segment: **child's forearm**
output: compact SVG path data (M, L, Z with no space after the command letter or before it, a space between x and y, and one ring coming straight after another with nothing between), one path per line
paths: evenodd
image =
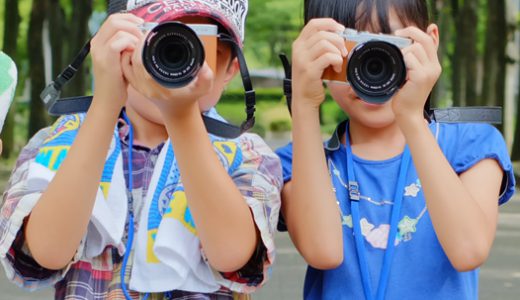
M100 107L95 99L89 111L67 156L51 182L32 211L27 221L25 229L26 239L31 253L37 262L42 266L49 269L61 269L72 259L86 231L90 219L107 153L113 134L114 127L118 119L118 112L108 110L104 107ZM98 102L107 102L111 99L102 99Z
M320 128L318 108L305 105L293 105L293 173L288 192L284 192L283 211L291 238L302 255L311 266L321 269L327 269L335 267L343 261L343 248L342 229L339 210L327 167Z
M495 160L485 160L479 163L461 175L457 175L445 157L424 120L404 121L400 125L404 133L412 154L413 160L420 179L429 213L437 236L446 254L455 268L460 271L471 270L481 265L486 259L490 251L495 235L498 210L498 197L503 173Z
M246 264L252 256L259 239L250 209L242 195L229 175L220 162L209 139L201 117L197 102L195 102L181 114L177 114L173 117L165 114L166 126L173 145L187 199L204 251L213 267L222 272L236 271Z

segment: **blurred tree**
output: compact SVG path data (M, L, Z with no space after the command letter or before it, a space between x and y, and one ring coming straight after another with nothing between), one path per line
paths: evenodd
M62 70L64 66L64 55L67 46L66 41L70 39L63 38L68 35L67 28L64 21L66 21L65 17L65 13L62 5L59 0L48 0L49 2L47 16L48 14L49 27L50 41L52 53L52 78L54 79Z
M479 103L482 105L491 105L504 106L505 92L505 80L507 59L506 54L506 48L508 39L507 35L506 12L506 5L505 0L487 0L487 13L486 36L483 71L484 73L482 94Z
M449 75L451 71L449 67L450 64L448 52L452 35L452 24L453 20L450 16L450 6L445 3L449 0L430 0L429 2L430 6L431 22L437 24L439 28L439 33L440 37L438 53L439 60L443 68L443 71L437 83L432 91L430 99L431 107L437 107L441 106L441 103L447 96L449 88L449 83L450 79Z
M246 52L251 53L254 57L256 62L263 66L269 65L274 66L281 67L278 57L279 53L284 52L290 55L292 43L298 35L303 22L301 17L303 12L302 8L301 1L297 0L278 1L270 0L250 0L249 3L250 10L247 21L246 38Z
M477 0L451 0L451 13L456 27L455 48L451 61L452 67L452 86L453 102L454 106L462 106L475 104L477 95L476 88L477 64L478 60L477 55L477 38L476 34L477 22Z
M17 41L19 26L21 20L19 12L18 0L6 0L5 3L4 15L5 24L4 28L3 51L8 55L16 62L18 54L17 47ZM2 157L6 158L10 157L13 151L14 143L14 117L16 105L13 100L13 103L10 109L5 122L1 137L0 137L3 141L3 150Z
M88 22L93 10L93 0L71 1L70 5L73 7L71 16L69 22L71 30L69 39L70 43L69 48L70 49L67 62L71 62L74 58L88 41L90 36L88 29ZM65 86L63 96L72 96L83 95L86 93L89 80L87 64L83 64L77 72L73 80Z
M29 137L35 134L40 129L48 125L49 119L43 103L40 98L40 94L45 86L45 79L43 49L43 37L42 33L44 24L45 16L47 10L48 0L33 0L33 1L27 38L27 44L29 63L29 75L31 84L30 97L30 112L28 133Z

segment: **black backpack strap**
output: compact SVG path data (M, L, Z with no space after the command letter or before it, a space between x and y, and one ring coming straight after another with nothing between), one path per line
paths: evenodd
M292 114L292 68L290 63L285 53L281 53L279 56L282 62L285 74L285 78L283 80L283 91L286 98L286 103L290 114Z

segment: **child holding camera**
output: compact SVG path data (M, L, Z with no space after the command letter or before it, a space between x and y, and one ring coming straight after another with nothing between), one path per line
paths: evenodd
M229 299L245 297L267 281L267 269L274 260L273 234L277 224L282 181L280 160L257 135L244 134L233 140L207 134L201 115L219 118L213 107L218 101L224 88L240 68L230 45L219 41L214 51L216 65L213 70L205 63L188 85L168 90L145 70L141 57L145 36L141 30L146 22L163 23L173 21L189 24L217 25L220 33L229 33L237 44L242 45L248 2L244 0L177 1L129 1L126 10L132 13L110 15L91 42L95 86L94 97L88 113L62 116L53 126L37 133L22 151L8 186L0 219L0 257L9 278L18 285L31 290L50 285L55 285L57 299L71 298L92 299ZM166 48L162 55L175 58L174 49Z
M15 64L10 57L5 54L4 52L0 51L0 131L1 133L4 123L5 119L9 110L10 105L13 100L15 92L17 80L17 69ZM2 153L3 143L0 138L0 154Z
M426 120L423 109L430 93L441 72L437 51L439 40L438 26L429 23L426 0L397 1L305 0L306 25L293 45L292 90L293 143L277 151L282 160L285 184L282 194L282 211L285 223L295 245L309 265L305 281L304 299L478 299L478 268L488 257L495 235L499 205L509 200L514 192L514 179L511 164L503 138L495 128L485 124L443 124ZM413 41L399 50L403 54L372 57L368 51L358 67L345 66L355 53L370 47L352 47L348 42L356 41L355 34L344 27L368 32L389 34ZM339 81L329 81L327 85L335 101L349 117L348 121L340 123L330 140L322 144L318 108L325 98L322 80L329 67L337 73L358 71ZM393 96L388 99L380 92L398 76L398 60L403 59L406 70L405 81L394 90L386 90ZM369 40L389 41L389 36L372 35Z

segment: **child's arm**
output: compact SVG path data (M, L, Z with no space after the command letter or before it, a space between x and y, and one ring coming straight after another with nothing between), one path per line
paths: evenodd
M495 235L498 211L498 198L504 173L495 159L483 159L465 172L459 175L454 171L422 117L422 108L430 91L440 74L441 70L436 51L437 41L436 26L428 28L429 35L416 28L407 28L395 34L412 38L415 44L403 51L409 74L409 80L393 100L393 106L397 121L406 138L421 182L430 216L438 238L452 265L459 271L466 271L474 269L481 265L488 257Z
M326 269L335 267L343 261L343 244L341 220L326 162L319 120L319 105L326 99L321 77L324 69L332 65L335 69L342 68L343 58L347 54L343 40L336 32L344 30L343 26L330 19L316 19L309 22L293 45L293 98L292 107L293 129L293 162L292 179L284 188L282 195L283 202L282 209L289 233L296 247L308 263L315 268Z
M137 26L143 20L131 15L115 15L108 19L92 42L92 53L96 86L93 102L79 133L62 165L30 214L25 227L27 244L35 260L42 266L49 269L61 269L71 260L87 230L107 153L119 114L126 98L126 83L123 78L120 64L122 52L133 49L137 43L141 34Z
M157 105L160 110L171 141L178 164L190 211L193 217L204 252L210 263L215 269L221 272L230 272L238 270L250 260L260 241L258 232L250 209L234 182L222 165L211 143L202 119L198 101L201 97L212 93L214 76L208 65L204 65L195 81L185 87L176 89L166 89L154 81L144 70L140 56L140 52L136 51L132 59L132 65L128 64L123 67L125 76L138 91Z
M200 116L200 111L196 103L182 114L173 116L166 120L166 126L174 148L190 209L197 227L197 232L205 252L212 266L222 272L236 271L246 264L251 257L259 241L259 237L248 205L219 160L208 137L207 132Z

